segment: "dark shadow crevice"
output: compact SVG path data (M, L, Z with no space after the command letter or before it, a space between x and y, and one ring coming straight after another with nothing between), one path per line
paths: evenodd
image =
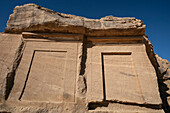
M105 81L105 77L104 64L104 58L102 57L104 57L103 53L101 53L101 57L102 67L102 73L103 87L103 99L105 102L106 98L106 90Z
M156 110L162 109L162 105L152 104L141 104L130 102L125 102L114 100L105 100L107 101L97 102L92 102L88 103L88 107L87 105L89 111L90 110L94 110L98 108L99 107L108 107L109 104L119 104L133 106L143 107L153 109L158 109Z
M22 58L23 53L24 49L24 46L25 44L23 40L22 41L15 55L15 61L14 59L12 70L8 73L6 78L5 81L5 100L7 100L12 89L14 84L14 82L16 71L19 65Z
M26 86L29 76L29 74L31 70L32 65L34 58L35 54L35 50L34 50L30 64L28 72L26 78L24 86L19 98L20 101L24 93Z
M82 51L82 55L81 58L82 56L81 60L81 64L79 65L81 65L80 74L79 75L83 76L85 72L86 67L87 53L87 38L85 35L83 39Z

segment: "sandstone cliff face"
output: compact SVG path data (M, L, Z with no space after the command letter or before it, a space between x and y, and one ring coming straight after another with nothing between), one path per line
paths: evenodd
M27 4L22 6L16 6L14 9L13 14L10 15L5 32L0 34L0 104L0 112L25 113L29 112L36 113L38 112L43 113L49 112L50 113L103 113L107 112L120 113L165 113L169 113L170 111L169 104L170 106L170 75L169 62L161 58L154 53L152 45L145 33L145 26L142 21L134 18L120 18L111 16L107 16L100 19L88 19L83 17L55 12L35 4Z

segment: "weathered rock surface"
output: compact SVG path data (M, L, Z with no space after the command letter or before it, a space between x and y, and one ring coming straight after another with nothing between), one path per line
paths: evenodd
M52 113L107 113L105 112L114 113L170 113L168 102L170 105L170 82L169 78L170 74L169 65L168 61L160 58L154 53L152 45L144 32L146 27L142 21L134 18L120 18L109 16L99 19L88 19L83 17L55 12L34 4L27 4L25 5L15 7L13 14L10 15L5 33L0 34L0 103L0 112L25 113Z
M169 79L170 77L170 68L169 70L170 63L165 59L163 59L157 55L155 55L159 66L158 67L158 68L160 72L163 76L163 79Z
M165 93L163 97L166 99L168 104L170 105L170 68L169 70L170 63L165 59L163 59L157 55L155 55L159 66L158 67L159 70L163 77L162 80L163 78L163 82L166 87L164 87L165 89L164 88L165 92ZM166 108L169 109L170 109L170 108Z
M169 74L168 76L169 69L167 69L169 63L168 62L167 60L161 58L156 54L154 53L153 46L146 35L144 36L144 40L146 47L146 51L151 62L154 67L157 74L158 80L159 90L161 98L163 102L162 108L163 106L165 113L169 113L170 111L170 106L169 106L170 104L168 104L168 100L170 95L166 92L169 92L170 86L168 85L170 82L168 79L169 77L168 78ZM167 73L166 71L167 70Z
M133 36L140 35L144 35L145 27L145 26L142 21L134 18L120 18L111 16L107 16L98 20L99 19L88 19L83 17L67 14L59 13L34 4L25 4L27 5L20 6L16 6L13 12L10 16L7 24L7 28L5 28L5 32L10 33L20 33L24 31L41 32L55 32L70 33L74 33L83 34L91 36L104 36L108 35L109 36L118 35L125 36L129 35Z
M17 67L17 65L18 61L17 61L19 58L18 54L20 46L22 43L21 37L22 37L21 35L13 34L7 34L1 33L0 36L0 88L1 86L0 91L0 101L1 103L4 99L5 100L6 95L5 94L10 92L7 91L11 89L10 88L9 86L13 84L12 79L13 79L12 77L13 75L11 74L14 74Z

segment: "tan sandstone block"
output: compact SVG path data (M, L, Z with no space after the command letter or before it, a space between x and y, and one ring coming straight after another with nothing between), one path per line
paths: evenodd
M9 97L9 100L13 100L30 101L34 102L38 101L47 102L74 102L75 100L75 83L77 71L77 51L78 43L60 42L55 42L27 41L22 60L21 61L20 65L16 73L15 81L13 82L15 83L13 88Z
M111 45L98 45L91 47L93 48L88 48L87 64L87 83L88 101L94 101L96 98L92 96L95 95L99 98L95 101L101 100L116 101L129 102L143 104L147 103L148 104L158 104L158 105L162 103L161 99L160 99L157 80L156 73L149 60L146 53L145 46L142 44L123 44L119 45L113 44L114 45L109 44ZM96 88L92 88L94 83ZM89 69L88 67L89 65L90 67ZM137 50L139 49L140 51ZM96 89L94 90L91 89Z

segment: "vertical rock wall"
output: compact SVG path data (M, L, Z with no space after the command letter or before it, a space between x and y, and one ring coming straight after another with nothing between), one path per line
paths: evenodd
M14 13L10 15L5 32L0 34L0 108L0 112L12 112L16 113L23 112L38 112L42 113L46 112L71 113L94 113L99 112L130 113L134 112L143 113L170 113L169 103L170 105L170 78L169 61L162 59L154 53L152 45L144 32L146 27L142 21L134 18L121 18L109 16L99 19L88 19L83 17L55 12L34 4L27 4L22 6L18 6L14 9Z

